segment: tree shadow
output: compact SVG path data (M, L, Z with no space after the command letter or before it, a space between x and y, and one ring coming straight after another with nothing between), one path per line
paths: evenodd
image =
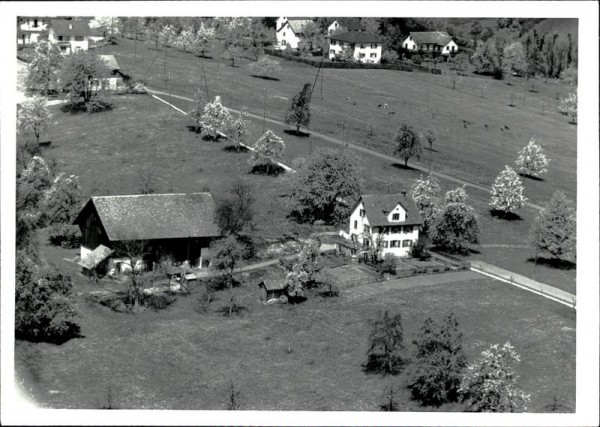
M519 176L535 181L544 181L544 179L539 177L534 176L524 173L519 173Z
M284 169L278 165L273 164L269 166L265 165L259 165L252 167L250 173L253 174L258 175L273 176L277 176L285 172L285 169Z
M523 220L521 216L515 213L511 212L505 212L500 210L494 209L490 209L490 213L492 217L508 221L518 221Z
M576 269L576 263L574 262L557 258L553 258L537 257L537 264L545 266L551 268L561 270L571 270ZM527 262L536 263L535 257L527 258Z
M196 55L196 57L204 59L213 59L213 57L212 56L202 55Z
M395 357L392 362L391 371L387 362L387 358L383 355L379 354L369 354L367 360L362 365L363 372L370 374L395 375L401 372L409 361L399 357Z
M305 138L310 136L310 133L305 132L301 131L297 131L292 129L287 129L283 131L283 132L289 135Z
M187 131L193 132L197 134L201 133L200 132L200 127L196 127L195 125L188 125L185 127L189 130Z
M31 334L23 333L16 331L15 334L15 338L17 339L34 343L48 343L57 345L61 345L73 339L78 338L85 338L85 336L81 334L81 330L80 326L72 322L67 322L67 327L66 331L61 334L56 334L45 336L35 336Z
M393 163L391 166L398 169L403 170L414 170L416 169L410 166L407 166L403 164L399 163Z
M231 316L238 315L242 315L243 313L248 311L249 310L245 307L237 304L233 304L231 311ZM229 305L226 305L216 310L216 312L226 317L230 317L230 309Z
M265 76L258 75L252 74L251 77L258 78L263 80L274 81L280 81L280 79L275 77Z
M437 150L432 148L427 147L423 147L423 149L428 151L436 153L440 151Z
M227 152L240 153L245 153L249 151L248 147L233 145L228 145L223 148L223 151Z

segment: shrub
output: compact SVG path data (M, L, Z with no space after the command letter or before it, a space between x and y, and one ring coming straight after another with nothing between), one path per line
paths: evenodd
M48 236L50 243L56 246L60 246L66 249L73 249L78 247L80 243L80 232L78 227L70 225L62 224L56 224L51 226L49 232Z
M502 80L504 77L504 72L502 68L500 67L495 67L492 72L492 77L497 80Z
M390 253L385 254L385 255L380 267L381 269L381 273L397 274L396 273L396 268L397 258L394 254Z
M417 241L415 245L411 248L411 256L420 260L426 260L432 257L431 256L426 250L426 247L427 243L425 239L421 237L417 240Z
M377 372L385 374L396 374L400 372L405 362L401 354L403 347L403 332L400 314L391 314L386 310L378 313L377 317L370 322L371 326L371 330L369 336L369 348L367 352L367 361L362 365L367 372Z
M419 65L422 63L422 57L419 55L417 54L412 56L412 60L414 64Z
M145 298L143 302L146 306L151 308L155 310L160 310L165 308L174 302L177 298L176 296L170 293L157 293L149 296Z

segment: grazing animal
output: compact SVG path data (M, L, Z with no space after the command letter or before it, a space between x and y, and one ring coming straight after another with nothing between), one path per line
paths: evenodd
M356 102L352 102L352 105L356 105Z
M346 97L346 101L350 101L350 97Z
M504 125L504 127L506 130L510 130L510 128L506 125Z
M381 108L382 106L382 104L378 104L378 106L376 107Z
M384 109L387 109L388 108L388 104L386 103L384 103L383 106Z
M392 112L388 112L388 115L391 115L397 113L394 111L390 111Z
M501 132L504 132L504 128L501 128Z
M483 127L488 128L488 125L486 124L483 125L485 126Z

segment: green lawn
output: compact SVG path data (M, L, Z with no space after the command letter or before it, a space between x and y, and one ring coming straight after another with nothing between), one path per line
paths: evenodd
M542 143L552 162L549 173L543 181L526 180L526 194L533 203L542 204L558 189L565 191L572 199L576 199L576 127L556 111L557 104L556 95L563 96L572 88L552 82L536 81L536 92L523 91L522 79L514 79L512 85L482 77L467 77L453 91L444 76L383 70L338 70L328 69L324 71L322 99L320 78L313 97L311 129L388 153L392 150L391 141L398 126L404 121L411 123L419 130L434 129L438 136L433 153L425 151L421 163L428 166L430 153L433 169L476 183L489 186L506 164L513 164L518 152L532 136ZM216 47L213 54L214 58L204 59L168 48L166 71L174 76L171 82L164 81L165 52L150 50L140 42L137 47L137 59L134 58L133 41L121 38L118 45L105 47L105 52L115 55L124 72L146 80L151 87L191 97L197 88L204 88L203 77L205 73L210 96L221 95L225 105L237 109L245 106L250 112L262 115L264 106L267 117L282 120L290 100L300 89L303 83L315 81L317 69L303 64L281 60L282 70L278 75L280 80L262 80L251 76L246 61L240 61L239 66L231 67L229 61L219 60ZM510 92L515 92L516 106L508 106ZM480 89L482 82L488 85L482 98ZM547 112L542 114L541 103L548 103ZM385 103L390 107L386 110L377 106ZM470 122L465 129L463 120ZM501 131L507 125L510 130Z
M149 310L137 315L115 313L104 307L85 302L85 295L94 288L69 264L64 264L75 275L79 326L83 336L60 346L17 341L15 353L17 377L27 394L42 405L55 408L100 408L107 405L109 392L113 405L119 408L157 409L224 409L227 401L227 386L234 379L243 410L378 410L384 388L392 381L402 388L399 399L402 411L461 411L462 405L447 405L440 408L424 408L409 400L406 374L393 378L363 373L361 366L367 346L368 320L384 308L402 313L407 357L413 352L411 341L427 316L440 317L452 311L458 316L468 358L472 362L489 344L510 341L523 358L517 370L522 388L532 396L529 411L544 412L556 396L564 412L575 409L575 314L571 309L509 286L488 279L405 290L360 301L314 297L300 305L264 306L258 300L258 290L253 283L257 273L235 292L245 308L240 316L225 318L218 311L227 304L227 294L221 293L206 312L196 312L197 293L181 298L167 309L159 312Z

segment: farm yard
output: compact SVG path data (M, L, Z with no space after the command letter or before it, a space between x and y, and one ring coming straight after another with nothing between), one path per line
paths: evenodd
M251 50L213 36L201 56L173 47L159 46L160 36L148 44L120 35L113 39L111 17L108 42L90 45L90 52L73 52L63 57L56 75L57 99L48 104L50 79L42 78L45 95L18 101L15 381L26 396L45 408L215 410L400 411L576 412L576 373L577 271L573 246L575 214L568 201L554 194L558 191L577 201L577 123L558 111L558 103L576 89L564 79L513 76L503 81L469 72L457 78L447 64L440 64L441 74L365 68L320 68L278 58L280 69L268 77L258 77ZM510 192L510 177L499 185L499 174L533 138L551 161L543 179L521 174L527 201L517 212L490 202L491 193ZM509 371L513 358L516 382L493 362L490 368L506 378L507 402L476 402L477 384L468 381L503 344L497 355ZM236 19L198 20L176 31L178 37L236 27ZM20 64L18 82L23 97L41 90L32 83L35 67ZM399 145L410 138L409 124L423 144L421 158L401 156ZM44 329L34 329L44 319L34 302L41 299L65 319ZM549 234L562 226L554 240L564 239L554 251L531 237L542 229ZM106 90L108 78L98 54L112 56L115 90ZM453 389L441 397L420 395L432 382L428 378ZM146 37L170 32L169 25L147 18ZM81 88L65 81L80 66L89 67ZM302 122L302 105L306 93L310 100L310 123ZM27 121L36 113L49 122L43 130ZM267 22L242 17L259 33ZM217 123L226 108L232 114L226 125ZM551 198L558 208L539 211ZM422 180L430 172L440 183Z

